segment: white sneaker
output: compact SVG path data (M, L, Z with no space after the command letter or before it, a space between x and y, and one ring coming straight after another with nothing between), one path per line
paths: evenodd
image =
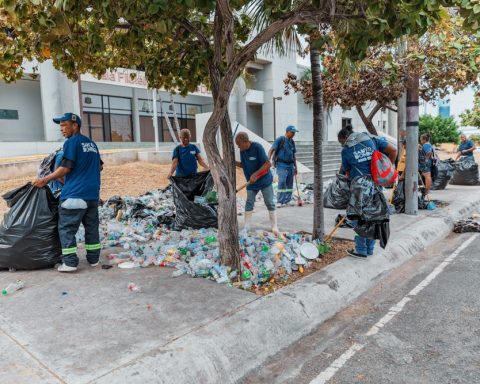
M65 265L67 264L63 264L59 266L57 270L60 272L75 272L77 269L77 267L72 267Z
M280 208L284 207L284 204L280 203L277 203L276 208Z
M97 262L89 265L92 267L95 267L99 265L99 261Z

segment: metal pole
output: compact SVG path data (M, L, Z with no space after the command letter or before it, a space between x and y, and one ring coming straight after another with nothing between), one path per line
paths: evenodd
M157 92L155 88L154 90L152 90L153 113L153 122L155 141L155 151L158 152L159 150L159 140L158 125L158 121L157 114L158 116L157 105Z
M411 215L418 215L418 147L419 125L419 77L415 75L408 77L407 83L406 124L407 129L406 142L406 160L405 183L405 213Z

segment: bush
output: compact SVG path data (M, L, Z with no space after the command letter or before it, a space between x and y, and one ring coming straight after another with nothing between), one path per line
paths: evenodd
M419 134L429 133L431 136L431 143L435 145L443 143L459 143L459 138L460 132L458 131L458 127L453 117L446 118L439 116L434 117L430 115L424 115L420 117L419 128Z
M473 134L469 136L469 139L475 142L476 143L480 143L480 134Z

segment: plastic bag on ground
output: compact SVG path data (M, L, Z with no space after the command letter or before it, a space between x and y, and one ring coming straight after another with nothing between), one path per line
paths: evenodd
M441 190L445 189L449 181L452 177L453 173L455 169L453 160L443 160L438 162L436 166L435 165L436 170L435 177L431 186L431 190Z
M176 210L175 220L172 228L177 231L190 228L196 229L205 228L218 228L218 222L217 213L215 209L208 205L197 204L194 202L195 196L206 196L209 192L213 190L214 183L210 172L202 172L186 177L172 177L172 184L173 198Z
M474 160L464 159L455 163L455 169L453 173L452 179L450 180L450 184L455 185L479 185L479 177L478 164Z
M335 179L328 187L324 194L324 199L323 203L325 208L338 209L346 209L347 207L350 195L350 189L349 182L347 177L343 175L337 174Z
M58 201L47 187L39 189L29 184L16 190L15 200L10 209L5 215L0 227L0 269L12 268L29 270L50 267L61 261L61 247L58 234Z

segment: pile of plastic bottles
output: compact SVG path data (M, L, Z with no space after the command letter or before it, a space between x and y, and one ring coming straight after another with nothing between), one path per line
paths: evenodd
M113 197L99 208L100 222L100 233L103 249L112 248L113 252L107 255L108 263L122 269L139 268L154 266L175 268L172 276L176 277L184 274L188 276L209 278L221 283L229 284L241 282L242 287L246 289L268 282L272 277L279 277L286 280L292 271L308 266L311 260L303 258L300 248L302 244L311 242L311 236L295 234L282 234L276 237L273 233L261 231L247 233L243 230L240 235L241 270L233 270L221 263L216 229L171 231L167 218L173 218L175 213L172 194L169 189L147 193L139 197ZM81 242L84 236L80 233L76 239ZM239 200L236 205L241 205L243 201Z

